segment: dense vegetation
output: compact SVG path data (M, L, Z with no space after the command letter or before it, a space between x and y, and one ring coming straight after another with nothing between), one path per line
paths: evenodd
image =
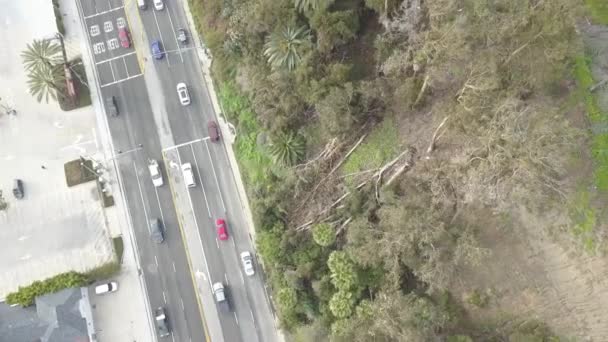
M476 235L488 215L508 220L523 213L541 216L558 215L573 198L569 171L584 135L567 120L567 112L581 99L573 92L572 71L582 48L574 26L580 10L575 1L499 0L190 0L197 25L214 57L213 70L226 116L238 127L237 152L247 184L258 232L256 243L269 276L282 326L298 340L375 341L483 340L546 341L552 333L540 322L484 330L467 320L462 308L448 292L460 268L478 265L489 251L479 245ZM601 241L602 233L591 229L583 233L592 250ZM488 303L484 295L474 291L468 302L481 307ZM596 174L599 187L603 175Z
M26 307L34 304L35 298L42 295L57 292L67 288L84 286L90 282L86 275L72 271L65 273L59 274L53 277L40 281L36 281L29 285L24 287L20 287L18 291L7 295L6 302L11 305L16 304Z

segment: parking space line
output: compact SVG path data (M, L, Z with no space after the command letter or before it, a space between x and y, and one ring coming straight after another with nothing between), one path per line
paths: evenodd
M162 46L163 51L166 48L160 27L157 19L156 12L157 11L152 11L154 17L158 32L159 32L160 39ZM171 65L170 61L169 56L166 52L165 55L167 55L167 61L169 66Z
M140 181L137 172L137 170L135 162L133 162L133 168L135 172L137 182L140 194L141 200L142 200L142 204L144 211L146 223L147 223L148 219L148 216L146 208L143 194ZM151 229L149 224L146 224L149 234L151 234Z
M198 225L191 198L190 193L187 186L184 181L184 187L186 188L186 192L188 196L189 202L193 217L196 228L197 233L199 240L200 246L203 256L203 258L207 272L207 280L209 283L210 288L212 285L210 277L212 277L211 276L206 258L203 247L202 238L200 234L200 230ZM178 162L181 169L181 158L178 151L177 155L178 157ZM182 177L183 179L183 175L182 173Z
M209 218L211 218L211 216L209 204L203 184L202 179L202 177L200 173L199 168L195 154L194 150L193 149L193 145L190 145L192 154L194 159L198 176L201 186L208 211Z
M213 173L216 183L222 204L222 205L224 212L225 213L226 213L226 209L219 183L215 169L212 157L211 156L207 140L205 140L205 146L207 150L210 162L212 167Z
M126 64L126 60L125 58L121 59L123 60L123 64L124 64L127 75L127 79L129 76L128 68Z
M84 16L84 19L87 19L102 15L112 12L120 10L124 8L124 6L120 6L116 8L112 8L110 3L110 9L105 11L99 12L95 14L87 16Z
M112 82L105 84L100 85L101 89L102 88L116 84L127 81L134 78L139 77L143 75L142 73L136 75L128 77L129 78L122 79Z
M177 34L175 30L175 27L173 23L171 13L169 5L168 7L168 14L172 30L174 34L175 35L173 35L176 42L176 45L178 49L182 63L184 63L184 61L182 53L181 53L179 41L177 39Z
M137 52L131 52L117 56L104 60L94 63L97 65L104 63L106 63L117 59L122 58L135 54Z
M113 79L114 83L116 80L116 78L114 74L113 68L111 63L109 63L109 64L111 71L111 72Z

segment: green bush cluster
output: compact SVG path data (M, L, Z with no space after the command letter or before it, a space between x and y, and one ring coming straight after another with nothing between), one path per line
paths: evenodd
M89 278L84 274L73 271L69 272L63 273L42 281L34 281L31 285L24 287L19 287L18 292L9 293L6 298L6 302L11 305L16 304L26 307L34 304L36 297L46 294L57 292L66 288L86 286L89 282Z

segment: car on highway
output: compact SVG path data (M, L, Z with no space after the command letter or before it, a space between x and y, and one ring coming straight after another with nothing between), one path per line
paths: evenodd
M187 44L187 34L185 29L181 28L180 27L177 31L177 40L184 45Z
M223 241L228 239L228 234L225 220L220 218L216 220L216 226L218 238Z
M158 162L154 159L149 159L149 161L148 166L151 177L153 184L155 187L159 187L163 185L164 184L162 175Z
M189 187L195 187L196 185L194 178L194 173L193 175L192 167L190 163L185 163L181 166L185 184Z
M209 121L207 125L209 137L212 142L216 142L219 141L220 137L219 127L215 121Z
M246 275L249 276L253 276L255 273L253 265L253 260L250 252L246 251L245 251L240 254L242 264Z
M125 28L120 28L118 32L119 39L122 47L125 48L129 48L131 44L130 37L130 35L127 29Z
M95 288L95 292L98 296L99 295L105 294L117 291L118 287L118 283L113 281L111 282L99 285L98 284Z
M159 11L164 9L164 4L163 0L153 0L154 5L155 9Z
M164 236L162 223L160 219L158 218L150 220L150 231L151 239L155 242L161 244L164 240Z
M137 3L140 10L144 10L148 7L147 6L146 0L137 0Z
M118 116L119 113L117 105L115 96L112 95L105 98L105 105L106 109L111 116L114 117Z
M151 48L153 57L158 60L162 59L164 57L164 53L162 49L161 43L157 40L153 40L151 44Z
M156 326L158 331L158 335L161 337L168 337L170 334L164 309L163 307L160 307L155 310L155 318Z
M218 282L212 285L213 292L216 302L222 312L227 312L230 310L230 306L228 302L224 286L221 282Z
M14 179L13 183L13 187L12 191L15 198L20 199L22 199L24 196L24 190L23 183L21 179Z
M189 94L188 89L185 83L181 82L177 84L177 92L179 99L180 102L182 106L186 106L190 104L190 98Z

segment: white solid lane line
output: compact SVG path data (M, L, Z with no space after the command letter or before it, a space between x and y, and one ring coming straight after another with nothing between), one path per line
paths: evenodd
M217 238L215 239L218 250L220 248L219 245L218 239Z
M203 191L204 197L208 211L208 215L210 219L212 217L211 214L210 209L205 190L203 184L202 178L200 173L199 168L195 154L194 150L193 149L193 145L191 144L190 146L194 161L195 161L196 170L198 175L198 177L202 191Z
M166 295L164 291L163 292L163 299L165 304L167 304Z
M140 181L138 175L136 166L135 162L133 162L133 166L136 177L137 182L140 195L142 203L142 206L144 210L146 224L149 234L151 234L150 226L148 223L148 216L145 203Z
M191 141L179 144L164 148L162 151L164 152L181 147L188 145L190 145L197 142L210 139L209 137L205 137L205 138L196 139Z
M165 222L163 213L161 204L160 203L158 192L156 187L154 187L156 197L158 206L160 211L161 219L163 226L163 227L166 230Z
M123 64L124 64L127 75L127 79L130 75L129 74L128 67L127 67L125 58L121 59L123 60Z
M116 82L116 78L114 73L112 63L109 63L110 68L113 80L113 82Z
M237 317L236 312L233 312L235 319L237 325L239 325L239 322Z
M173 267L174 273L176 273L176 267L174 262L172 263Z
M185 308L184 303L182 298L180 298L181 306L183 311L185 311Z
M153 257L155 258L155 262L157 267L159 266L158 260L156 255Z
M227 279L227 274L224 274L226 283L226 285L229 285L228 278Z
M178 40L177 39L177 35L172 19L170 8L170 6L167 6L167 11L169 19L173 33L174 38L176 42L177 47L179 52L182 63L184 62L184 60L182 54L180 50L180 45Z
M97 65L110 62L114 60L116 60L120 58L123 58L124 61L125 57L135 54L137 52L129 52L131 53L124 54L106 59L95 63Z
M250 308L250 312L252 319L252 320L254 323L255 325L255 318L252 310Z
M210 162L212 167L213 173L216 183L218 191L221 201L224 212L225 213L226 213L226 209L219 183L215 169L213 161L213 159L211 156L207 140L204 141L204 142L207 150Z
M127 78L112 82L100 85L101 89L102 88L116 84L124 82L134 78L142 76L144 74L140 74L132 76L131 76Z
M99 12L95 14L87 16L84 16L84 19L87 19L102 15L104 15L104 14L119 10L124 8L124 6L120 6L116 8L111 8L111 6L109 7L112 9L105 11Z

